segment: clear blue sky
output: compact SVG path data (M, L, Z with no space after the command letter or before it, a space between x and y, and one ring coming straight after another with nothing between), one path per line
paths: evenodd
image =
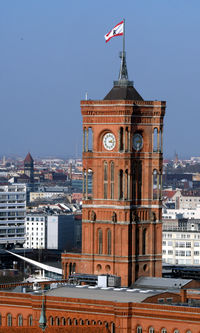
M75 0L0 0L0 109L1 113L0 154L17 154L24 157L29 150L33 156L60 156L65 157L81 153L82 128L81 126L80 99L84 99L86 90L90 99L102 99L112 87L113 81L118 78L119 64L118 54L122 46L122 37L113 38L107 45L104 40L104 35L116 24L126 18L126 45L129 79L134 80L135 87L145 100L167 100L167 106L164 133L164 157L173 157L176 150L180 157L200 155L199 143L200 139L199 125L200 121L199 99L200 81L200 43L199 39L200 25L200 0L117 0L113 1Z

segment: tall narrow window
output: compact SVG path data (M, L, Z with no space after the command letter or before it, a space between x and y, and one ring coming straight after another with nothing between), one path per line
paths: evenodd
M128 170L129 169L125 170L125 199L128 200L129 198L129 179L128 174Z
M157 170L154 170L153 173L153 198L155 201L158 197L158 186L159 188L158 179L158 174Z
M129 136L128 127L126 127L125 132L125 151L129 151Z
M32 315L29 315L28 320L28 325L31 326L33 325L33 319Z
M72 263L70 263L69 266L69 275L73 274L72 273Z
M160 130L159 135L160 133L159 140L159 149L161 153L163 149L163 130L161 126Z
M73 268L73 273L77 272L76 271L76 263L73 263L73 267L72 270Z
M119 150L122 151L123 151L124 147L124 132L123 127L120 127L119 136Z
M136 198L136 165L134 165L136 164L132 165L132 200L135 200Z
M140 161L138 162L137 175L137 179L138 183L137 186L138 184L137 189L137 199L140 200L141 200L142 194L142 162Z
M156 128L154 128L153 137L153 151L156 152L158 151L158 129Z
M135 251L136 249L136 255L140 254L139 253L139 230L137 226L136 231L136 240L135 247L136 245Z
M19 315L18 316L18 326L23 326L23 318L21 314Z
M54 320L52 316L50 316L49 321L49 325L52 326L54 325Z
M83 152L87 151L86 150L86 128L83 128Z
M7 316L7 326L10 327L12 326L12 316L13 315L9 314Z
M108 183L108 167L107 162L104 162L104 199L107 199Z
M145 255L146 253L146 229L144 229L142 233L142 254Z
M102 229L99 229L98 232L98 254L102 254L103 252L103 236Z
M107 231L107 254L110 255L111 255L111 231L109 228Z
M91 127L89 127L88 130L88 151L92 152L93 148L93 132Z
M111 323L111 333L115 333L115 323Z
M93 195L93 173L91 169L88 169L88 182L87 180L88 186L87 192L88 194L88 198L91 199L92 199Z
M111 162L110 169L110 193L111 199L114 199L114 162Z
M119 173L119 199L123 199L123 170L120 170Z

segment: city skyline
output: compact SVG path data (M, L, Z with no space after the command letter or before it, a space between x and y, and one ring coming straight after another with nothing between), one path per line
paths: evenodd
M32 0L15 3L7 0L0 3L0 37L2 49L0 67L1 78L0 85L0 101L2 126L0 155L25 155L29 150L33 156L81 156L82 146L82 131L80 109L80 99L84 99L87 91L89 99L103 99L113 85L113 80L117 80L120 64L118 54L122 49L122 37L115 38L106 44L103 36L124 17L126 21L126 48L129 79L134 81L135 87L145 100L167 100L166 122L164 129L164 158L174 157L174 151L178 152L180 158L199 155L198 144L198 113L196 109L198 101L199 72L198 61L200 48L197 42L199 27L198 12L200 5L197 0L190 2L184 0L162 3L158 0L149 1L127 1L121 9L121 1L116 1L114 6L104 1L95 4L91 1L71 3L50 1L36 2Z

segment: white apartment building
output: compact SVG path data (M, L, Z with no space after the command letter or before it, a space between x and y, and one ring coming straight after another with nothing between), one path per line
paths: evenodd
M22 246L25 240L25 228L26 206L26 186L22 184L11 184L7 185L0 186L0 247L4 247L8 248L14 246Z
M200 207L195 207L197 208L190 209L186 208L178 209L169 209L163 208L162 214L162 218L167 219L175 219L179 217L183 218L194 219L200 219Z
M26 240L24 246L25 248L44 249L46 248L46 227L47 229L46 217L44 214L40 214L34 213L36 214L27 215L26 218L25 228L26 230Z
M186 228L185 226L180 227L176 226L169 226L169 228L164 227L162 235L162 255L163 263L173 264L174 265L178 264L183 265L200 265L200 232L199 228L200 224L192 223Z

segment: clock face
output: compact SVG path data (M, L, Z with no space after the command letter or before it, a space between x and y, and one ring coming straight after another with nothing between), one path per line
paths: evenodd
M116 144L116 140L114 134L110 133L108 133L104 135L103 140L103 144L105 149L108 150L113 150Z
M141 150L143 146L143 139L141 134L137 133L135 135L134 133L133 140L133 148L137 151Z

